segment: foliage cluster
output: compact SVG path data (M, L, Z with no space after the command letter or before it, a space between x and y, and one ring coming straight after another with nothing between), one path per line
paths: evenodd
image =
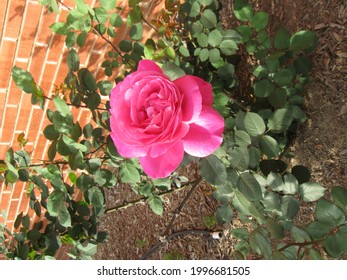
M10 185L19 180L29 183L30 206L39 217L45 217L47 225L41 221L30 227L28 214L20 213L15 222L16 232L11 233L2 224L0 232L0 249L10 259L51 259L63 243L72 247L69 257L87 259L95 254L98 243L107 241L107 233L98 230L98 220L101 215L106 215L104 190L120 183L130 184L136 192L144 197L153 211L160 215L163 211L162 196L192 183L176 172L169 178L156 180L146 177L135 159L121 159L109 135L109 104L107 98L114 84L109 81L96 81L88 68L80 68L78 49L85 44L88 35L97 34L112 48L102 65L107 76L112 76L119 66L124 66L115 81L121 81L144 58L158 61L167 76L173 80L186 74L198 76L213 84L214 106L225 119L226 125L223 144L214 154L204 158L185 157L183 165L194 162L199 171L196 179L205 180L214 187L213 196L221 203L214 217L218 224L228 223L238 217L245 227L232 228L232 235L236 239L234 259L245 259L252 255L267 259L304 259L339 258L347 253L346 237L347 189L338 186L333 187L330 194L318 183L310 181L310 171L303 166L288 167L285 159L293 157L288 148L298 126L307 120L302 108L305 88L312 66L310 55L318 43L316 33L304 29L291 35L286 28L279 28L272 39L267 30L269 15L262 11L257 12L244 0L234 0L233 13L239 23L234 29L224 29L219 16L220 3L216 0L187 0L182 4L176 0L167 0L159 19L155 21L147 20L142 13L141 0L129 1L130 11L126 19L122 18L116 0L99 0L100 7L92 8L82 0L75 0L76 8L70 8L66 21L52 24L52 31L63 36L68 49L67 64L69 68L64 84L53 93L46 95L35 82L29 72L14 66L12 72L14 82L25 92L31 94L33 104L39 104L46 112L51 123L42 132L51 142L46 162L33 162L24 145L22 150L14 151L10 148L0 168L6 183ZM70 107L87 107L91 112L94 121L82 127L73 117ZM296 219L302 206L307 204L315 209L315 219L307 224L297 224ZM115 46L112 41L123 24L129 28L129 37ZM57 14L59 1L40 0L41 4ZM156 38L143 38L144 25L156 30ZM251 72L241 75L239 66L246 61L252 61ZM74 194L76 187L84 194L82 200L75 200ZM46 109L45 103L54 101L55 110Z

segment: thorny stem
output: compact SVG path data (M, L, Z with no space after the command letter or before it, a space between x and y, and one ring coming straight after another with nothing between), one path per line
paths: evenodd
M148 21L147 22L147 18L146 20L145 18L141 12L141 14L142 20L153 29L157 32L158 32L158 29L154 26Z
M297 242L292 242L288 243L279 249L278 251L282 251L292 246L299 246L299 250L301 250L301 248L309 245L317 244L323 241L324 241L325 238L320 238L322 239L312 240L314 241Z

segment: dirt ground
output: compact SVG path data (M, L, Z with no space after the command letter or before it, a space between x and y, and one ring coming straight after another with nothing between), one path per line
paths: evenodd
M251 0L253 6L270 14L269 30L274 33L279 27L284 26L292 32L304 29L309 29L317 32L320 42L316 53L313 58L314 63L313 80L307 90L306 106L305 110L309 119L307 123L300 128L292 149L295 155L292 164L302 164L310 168L312 172L312 179L319 182L329 189L336 185L347 187L347 120L347 36L347 0L311 0L307 1L297 0ZM164 216L156 216L145 203L112 213L106 214L101 221L101 228L109 232L110 238L108 242L99 246L96 259L137 259L144 255L150 248L160 240L175 210L186 195L190 188L166 197ZM185 230L211 230L222 231L222 239L215 239L210 236L194 231L183 237L174 238L162 246L148 258L152 259L232 259L232 245L233 241L230 235L230 225L219 228L207 228L206 217L213 215L218 205L211 195L211 188L205 184L200 184L188 201L175 221L170 233ZM137 196L125 186L120 186L109 191L107 198L109 208L119 204L124 200L128 201ZM232 24L231 0L224 0L221 14L226 25Z

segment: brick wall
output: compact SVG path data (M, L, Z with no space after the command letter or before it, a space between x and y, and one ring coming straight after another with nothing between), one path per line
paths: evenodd
M0 0L0 111L0 159L4 159L8 148L13 147L14 151L20 148L17 140L18 134L25 133L28 142L25 148L35 160L47 159L46 153L50 142L45 139L42 132L48 122L43 111L37 106L31 106L31 96L22 92L15 85L10 73L13 66L17 66L28 70L33 76L35 80L49 97L55 85L62 83L68 69L65 61L67 53L64 44L64 37L51 33L49 26L55 22L65 20L68 10L62 6L60 15L50 14L40 5L38 0ZM0 222L5 223L12 231L15 218L19 212L29 213L32 219L37 219L34 212L29 207L29 200L26 194L27 183L16 182L12 187L6 187L4 183L0 181ZM93 34L89 34L86 44L80 51L81 67L88 67L97 79L114 79L114 76L109 78L104 75L103 70L100 66L104 56L110 48L102 39ZM162 8L164 0L147 0L142 2L145 18L153 19ZM90 120L89 110L73 110L74 117L79 121L82 126ZM117 33L115 43L123 39L128 32L125 24ZM128 0L118 0L117 5L123 8L121 15L126 18ZM70 7L74 7L74 0L64 0L64 4ZM84 0L94 7L99 5L97 0ZM147 27L144 38L150 36L151 29ZM53 108L52 104L46 103L45 108ZM61 251L57 258L63 258Z

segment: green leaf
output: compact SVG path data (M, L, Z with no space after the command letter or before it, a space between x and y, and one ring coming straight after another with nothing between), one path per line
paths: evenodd
M241 21L248 21L252 19L253 15L253 10L251 5L245 0L235 0L233 10L235 17Z
M317 200L324 196L325 190L325 188L318 183L312 182L308 182L301 184L299 187L300 195L303 200L303 201L308 202L316 201Z
M262 233L259 229L255 230L250 234L249 242L252 249L252 250L256 252L257 254L262 255L266 258L264 259L268 259L271 257L272 253L271 244L269 238Z
M238 190L242 193L248 198L253 201L258 201L262 199L262 191L260 186L257 180L249 173L241 173L238 180L237 185Z
M202 33L198 35L197 38L197 43L198 43L200 47L204 48L208 46L208 36L204 33Z
M291 230L291 233L293 237L296 242L304 242L311 241L311 239L307 232L304 230L296 226L293 226Z
M100 5L107 10L112 10L116 8L116 0L99 0Z
M49 27L52 31L53 32L60 35L67 35L68 33L69 26L64 22L57 22L55 23L54 23L50 26Z
M256 31L259 31L263 29L267 26L269 19L269 15L267 13L263 12L258 12L252 17L251 21L252 27L255 28Z
M310 223L309 223L306 228L307 233L309 234L312 239L318 239L322 238L330 232L331 228L332 227L328 224L324 223L320 221L314 221Z
M284 229L283 225L276 221L275 219L271 218L267 218L265 225L270 234L275 238L278 239L284 238Z
M258 114L251 112L247 112L244 120L244 124L247 131L251 136L256 137L262 135L265 131L266 128L263 120Z
M286 108L282 108L275 111L270 117L268 121L268 128L272 131L276 133L283 132L287 131L289 127L292 122L293 118L292 114L290 110Z
M75 32L68 32L68 33L65 39L65 43L67 48L72 48L76 42L77 38L77 33Z
M200 21L204 27L208 28L206 29L211 29L216 27L217 23L217 19L216 15L212 10L208 9L206 9L206 11L205 9L201 15L200 20Z
M58 139L60 135L58 131L56 131L53 124L49 124L51 125L46 126L44 130L43 131L44 136L49 140L54 140Z
M265 80L260 80L255 82L254 85L254 94L258 97L262 98L270 96L274 91L275 89L275 87L273 83L267 79L263 79Z
M108 20L108 16L109 18L107 10L102 7L96 7L95 9L94 7L95 17L97 21L97 22L102 23L106 23Z
M202 158L199 162L199 166L201 174L204 179L211 184L216 186L223 185L227 179L227 175L226 168L222 161L215 156L213 155L209 155L209 156Z
M299 185L298 181L295 176L289 173L283 176L284 184L283 189L283 193L288 194L296 194L298 191L298 185Z
M71 71L77 71L79 70L80 60L77 52L73 49L71 49L68 54L67 61L68 66Z
M99 216L103 214L104 214L104 207L105 201L103 193L100 188L96 187L92 187L88 189L88 199L91 205L92 205L96 215Z
M110 24L114 27L121 27L123 23L123 19L122 18L119 14L115 13L112 13L110 16Z
M77 37L76 42L79 47L83 47L86 41L87 37L87 32L81 32Z
M288 69L280 69L280 70L276 72L274 76L274 80L278 85L282 86L286 86L292 81L293 77L292 71L291 71Z
M324 248L329 255L334 258L339 258L344 254L347 252L347 242L346 244L347 237L347 233L345 233L340 230L333 234L328 236L324 241Z
M138 23L134 25L133 24L129 32L129 34L131 38L132 39L136 41L141 40L143 35L143 30L142 23Z
M132 9L128 15L127 20L127 24L128 26L132 26L134 24L141 22L142 18L142 13L141 8L137 5Z
M209 58L209 50L207 48L203 48L203 50L202 48L199 54L199 58L201 62L204 62L208 60Z
M19 176L18 171L10 162L6 161L6 163L8 170L5 177L7 182L11 183L15 183L18 180Z
M311 72L312 68L312 60L308 57L304 55L301 55L297 57L294 62L295 69L298 74L307 75Z
M338 186L336 186L332 188L331 194L333 202L344 211L345 214L347 214L347 191L345 188Z
M325 223L331 226L338 226L344 223L345 221L345 216L342 210L331 202L323 198L317 201L315 214L316 216L318 221Z
M172 62L165 62L162 67L162 70L167 77L169 77L169 79L173 81L181 77L185 76L185 72L182 69Z
M287 93L285 89L281 88L276 88L274 92L268 97L269 102L275 109L279 109L284 107L286 105L287 101Z
M247 25L241 25L236 28L237 32L241 35L242 40L240 41L245 42L249 41L252 36L253 32L253 30Z
M114 174L110 171L106 169L100 169L102 170L97 170L94 174L94 179L100 186L105 187L114 187L116 183L116 178Z
M290 39L291 35L290 34L286 28L281 28L276 32L274 40L274 44L275 48L280 49L278 50L283 50L288 48L289 47Z
M76 247L81 253L88 256L92 256L96 254L97 250L97 245L92 243L88 243L84 245L85 244L78 243Z
M200 4L196 1L194 1L191 5L189 13L189 17L193 18L197 17L200 13Z
M293 220L294 218L297 214L299 210L299 202L293 197L289 195L286 195L282 197L281 210L284 217L289 220Z
M247 240L249 238L249 234L247 230L248 229L242 228L233 228L231 231L231 233L232 237L242 240Z
M96 92L92 92L90 93L89 93L85 102L88 108L92 111L97 109L101 102L101 96Z
M63 141L68 147L73 154L79 150L82 152L86 152L87 151L87 147L84 145L76 142L71 138L65 135L63 135L62 139Z
M90 9L89 5L84 2L84 0L75 0L78 11L82 13L82 14L86 14L89 10Z
M113 84L109 81L101 81L97 83L97 87L98 87L100 91L100 95L101 94L105 96L111 95L110 94L113 87Z
M266 182L267 186L268 186L274 191L278 192L282 192L284 188L284 184L281 176L273 172L269 172L271 173L267 176Z
M133 163L129 161L125 161L121 163L119 170L119 175L121 179L122 182L125 183L135 184L140 182L140 176L139 172Z
M79 150L71 155L70 154L69 160L69 164L72 170L74 170L78 169L81 164L83 163L83 153Z
M47 203L47 209L50 215L54 217L58 217L58 219L61 225L65 227L70 227L71 225L71 218L70 214L67 209L65 203L65 194L61 191L55 190L49 195Z
M190 54L188 48L183 45L182 44L179 48L179 50L180 54L184 57L190 57Z
M252 169L257 169L257 168L259 165L261 158L262 155L260 150L257 148L253 146L252 146L248 148L249 158L249 167Z
M318 43L318 38L315 32L304 30L297 32L291 36L290 41L290 50L299 51L313 51L316 47Z
M235 168L240 171L243 171L247 169L249 164L249 155L248 151L246 147L236 147L238 148L233 148L229 154L230 158L231 165Z
M230 205L226 204L223 204L217 209L216 214L216 219L218 224L221 225L227 223L228 223L232 220L233 216L233 211Z
M234 132L235 144L241 147L246 147L250 145L251 145L251 140L250 135L246 132L242 130L237 130Z
M260 139L259 146L261 150L268 158L272 158L277 157L280 151L277 141L275 139L268 135L265 135Z
M228 56L231 55L235 54L238 49L238 47L235 41L231 40L223 40L220 44L220 50L223 54Z
M208 36L208 43L211 47L215 47L219 46L222 41L223 37L221 32L217 29L215 29L209 33Z
M163 202L160 196L156 195L149 196L148 203L151 209L154 213L158 215L162 215L163 213Z
M97 85L94 77L88 69L84 68L83 68L78 71L78 76L81 83L87 90L92 91L96 91L97 89Z

